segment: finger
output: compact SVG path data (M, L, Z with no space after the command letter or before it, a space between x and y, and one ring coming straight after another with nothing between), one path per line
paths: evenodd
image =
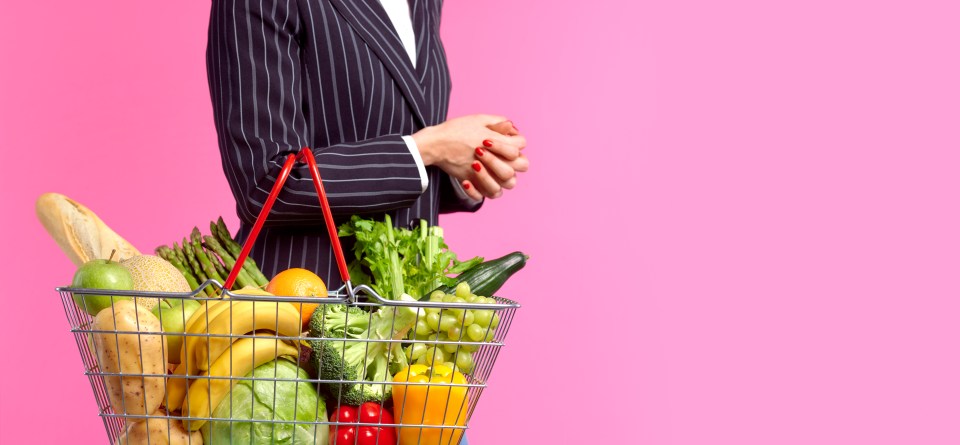
M522 154L512 161L508 161L507 164L516 172L524 172L528 171L529 167L529 161L527 157Z
M507 160L511 161L515 159L519 156L520 152L526 145L526 140L522 135L512 136L502 135L491 130L488 134L488 138L482 141L482 145L490 151Z
M471 182L482 195L489 198L498 198L502 193L501 187L497 181L492 177L479 161L475 161L472 165L474 172Z
M501 134L511 136L515 136L520 134L511 121L503 121L492 125L488 125L487 128Z
M508 120L506 117L497 115L481 114L480 113L479 118L483 121L485 126L494 125L498 123L503 122Z
M476 201L482 200L483 196L472 184L470 180L461 180L461 186L468 197Z
M477 159L480 160L483 165L492 175L498 182L502 183L514 177L515 173L514 169L503 160L494 154L486 151L481 147L477 147L475 151Z
M501 187L504 189L509 189L507 190L513 189L516 185L517 179L516 175L508 180L501 183Z

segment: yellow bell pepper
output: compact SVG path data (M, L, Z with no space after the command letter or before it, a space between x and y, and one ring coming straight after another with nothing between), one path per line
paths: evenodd
M416 425L399 427L399 445L426 445L459 444L465 429L451 428L419 427L423 426L466 426L468 404L467 386L448 386L452 385L466 385L467 381L463 374L443 365L428 366L414 363L394 376L394 383L412 383L411 385L399 384L391 386L394 405L393 411L399 425Z

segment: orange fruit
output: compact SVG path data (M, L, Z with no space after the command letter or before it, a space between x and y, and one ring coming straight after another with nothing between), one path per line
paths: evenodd
M277 296L312 297L327 297L328 294L326 286L322 279L311 271L300 268L292 268L283 271L274 276L268 284L265 290L270 293ZM300 312L303 325L308 322L312 314L319 304L293 303Z

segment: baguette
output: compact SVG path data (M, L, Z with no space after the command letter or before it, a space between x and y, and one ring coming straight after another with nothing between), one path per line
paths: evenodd
M106 259L116 249L114 260L120 261L141 254L138 250L109 227L93 212L84 206L60 194L46 193L37 198L36 207L37 217L48 232L70 259L77 266L94 259Z

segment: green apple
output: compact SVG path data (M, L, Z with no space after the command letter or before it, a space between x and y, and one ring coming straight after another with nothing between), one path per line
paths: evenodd
M72 287L90 289L101 289L130 291L134 289L134 283L130 272L118 262L105 259L96 259L87 262L80 266L73 277ZM73 298L77 305L91 315L95 315L100 311L111 306L113 301L125 299L130 299L130 297L115 296L92 294L83 294L73 293Z
M199 309L201 305L198 301L191 299L167 299L160 302L151 312L160 320L164 334L182 334L185 329L185 323L190 320L195 311ZM167 363L180 364L180 351L184 337L183 335L165 335L168 346L168 352Z

